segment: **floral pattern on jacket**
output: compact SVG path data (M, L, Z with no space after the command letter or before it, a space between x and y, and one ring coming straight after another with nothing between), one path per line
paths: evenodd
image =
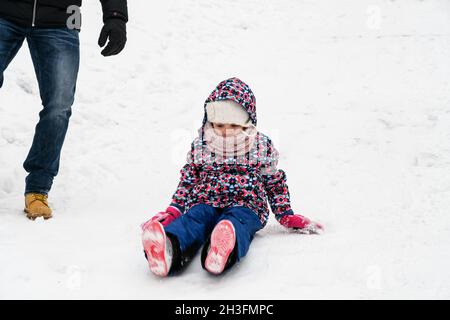
M258 131L252 150L244 155L231 157L222 157L210 152L206 145L202 134L193 141L187 156L187 162L180 171L181 177L177 189L173 195L171 204L177 207L183 212L197 204L202 203L221 208L232 206L245 206L257 214L263 226L267 223L269 216L269 209L268 202L277 219L286 214L292 214L289 191L286 181L286 175L284 171L277 168L279 155L270 138ZM237 78L232 78L221 82L208 98L205 103L218 100L231 99L241 104L249 114L254 125L256 125L256 110L255 105L256 101L253 93L247 85ZM206 116L202 125L206 123Z

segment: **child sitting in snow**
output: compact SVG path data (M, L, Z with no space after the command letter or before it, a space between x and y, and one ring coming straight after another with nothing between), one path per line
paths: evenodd
M290 204L290 199L285 172L277 169L278 153L269 138L256 130L256 122L255 97L248 85L236 78L231 78L220 83L205 102L205 116L198 136L193 142L187 158L187 164L182 168L180 182L170 205L165 212L160 212L142 225L142 241L151 272L159 276L166 276L171 272L178 270L189 261L202 245L201 262L204 269L213 274L220 274L232 266L246 255L255 233L266 225L269 214L267 199L276 218L280 224L288 228L299 229L308 233L315 233L324 228L318 223L312 222L307 218L293 213Z

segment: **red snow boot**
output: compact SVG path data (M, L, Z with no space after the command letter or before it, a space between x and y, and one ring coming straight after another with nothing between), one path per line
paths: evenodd
M230 255L233 251L236 243L236 236L234 227L230 220L221 220L215 227L211 235L210 247L205 260L205 269L209 272L216 275L221 274L224 270L227 264L228 259Z
M161 223L157 221L151 221L153 222L147 223L143 226L142 241L145 254L147 258L150 269L154 274L163 277L168 276L172 262L173 254L171 241L166 235L165 231Z

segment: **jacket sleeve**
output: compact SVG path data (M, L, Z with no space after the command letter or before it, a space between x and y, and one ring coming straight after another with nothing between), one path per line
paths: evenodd
M128 17L127 0L100 0L102 5L103 13L103 19L104 23L107 19L114 18L119 18L125 21L126 22L128 22Z
M189 202L193 188L199 180L199 170L197 166L194 161L194 143L193 143L190 150L187 155L187 162L180 171L180 180L176 190L172 197L172 203L169 205L177 207L183 214Z
M263 179L263 183L269 202L271 208L277 220L281 219L284 216L293 214L291 207L289 190L288 189L286 173L282 170L277 168L279 156L278 152L269 139L267 150L266 160L261 167L261 172Z

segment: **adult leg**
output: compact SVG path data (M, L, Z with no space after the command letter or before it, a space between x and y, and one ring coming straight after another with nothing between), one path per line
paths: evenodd
M29 173L26 179L26 186L25 193L34 193L49 194L53 181L59 170L60 155L71 115L71 108L73 104L79 67L79 31L66 28L54 28L50 29L38 28L33 28L27 36L27 40L32 58L38 82L43 108L39 115L40 119L36 127L32 146L24 163L24 169Z
M204 245L201 256L203 268L213 273L219 274L233 266L237 262L241 260L247 253L256 232L262 228L258 215L248 208L241 206L236 206L225 209L218 220L218 222L211 236Z
M0 88L2 87L4 78L3 73L6 69L21 47L25 38L25 30L21 27L4 19L0 18Z

